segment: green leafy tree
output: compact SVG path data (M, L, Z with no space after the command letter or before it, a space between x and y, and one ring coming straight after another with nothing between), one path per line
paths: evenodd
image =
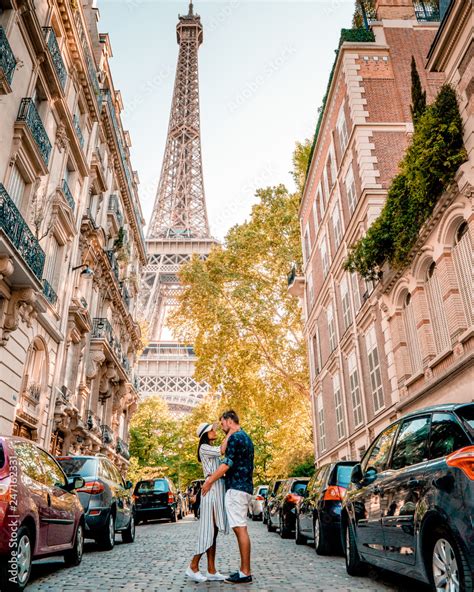
M426 91L423 90L421 83L414 56L412 56L411 65L411 98L412 96L411 110L412 118L415 125L417 120L424 112L426 108Z

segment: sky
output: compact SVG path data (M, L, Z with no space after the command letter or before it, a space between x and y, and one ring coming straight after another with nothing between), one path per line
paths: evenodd
M231 226L248 218L257 188L284 183L292 190L291 160L295 142L313 137L319 107L325 92L341 28L350 28L354 6L354 0L335 0L327 2L320 0L194 0L194 11L200 15L204 30L204 40L199 52L201 126L204 180L211 234L221 240ZM121 90L124 106L122 121L132 138L131 159L140 180L139 192L145 220L149 221L155 198L165 146L178 51L175 29L179 13L187 14L188 0L97 0L100 13L99 31L110 35L113 54L111 65L115 88Z

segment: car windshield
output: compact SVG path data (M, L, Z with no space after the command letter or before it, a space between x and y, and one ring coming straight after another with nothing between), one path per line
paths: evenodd
M347 488L350 482L351 475L354 465L339 465L337 468L337 485L342 487Z
M291 489L292 493L296 493L298 495L303 495L306 490L307 486L307 482L294 482Z
M264 487L266 488L260 488L258 492L258 494L262 496L266 496L268 492L268 488Z
M96 459L89 458L71 457L60 457L56 459L61 466L64 471L68 476L73 475L88 476L92 476L96 475L97 470Z
M468 405L455 410L456 415L460 418L464 426L466 426L471 435L474 436L474 405Z
M143 493L161 493L168 492L169 487L167 481L163 479L159 479L157 480L144 481L137 483L135 492L140 494Z

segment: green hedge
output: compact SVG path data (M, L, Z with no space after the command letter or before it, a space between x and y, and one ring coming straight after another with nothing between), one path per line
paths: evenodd
M387 262L394 268L401 268L406 265L409 254L417 239L422 226L429 217L442 193L452 181L457 170L467 157L463 143L462 124L455 92L451 86L444 85L434 101L417 120L411 144L399 166L400 172L393 179L388 191L386 202L380 215L368 229L366 235L353 246L347 259L344 264L345 269L359 272L364 278L374 279L380 276L382 266Z

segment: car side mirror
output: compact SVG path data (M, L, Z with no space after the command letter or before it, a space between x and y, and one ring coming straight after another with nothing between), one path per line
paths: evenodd
M129 480L128 479L125 483L125 489L127 489L127 490L132 488L133 487L133 483Z
M351 482L355 484L360 484L361 480L362 482L363 476L362 469L360 464L356 464L353 469L351 475Z
M85 484L85 480L82 477L78 476L72 476L67 478L67 483L64 487L65 490L71 492L75 490L83 488Z

